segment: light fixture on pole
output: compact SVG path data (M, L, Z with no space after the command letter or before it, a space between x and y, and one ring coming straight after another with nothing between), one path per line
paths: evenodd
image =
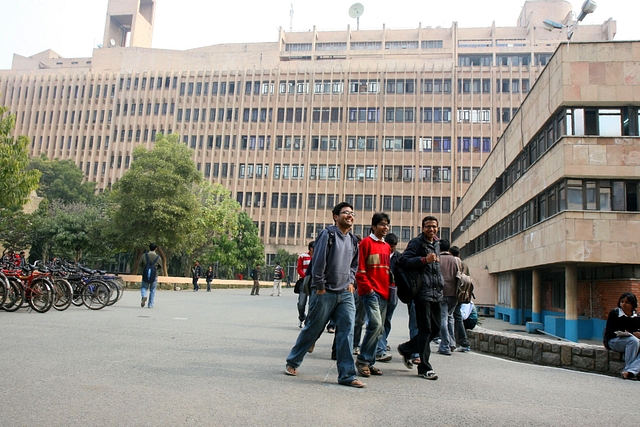
M543 20L544 29L551 31L557 29L567 28L567 39L571 40L572 36L578 25L588 14L592 13L596 10L597 6L594 0L585 0L581 8L581 10L577 18L577 20L570 25L567 25L548 19Z

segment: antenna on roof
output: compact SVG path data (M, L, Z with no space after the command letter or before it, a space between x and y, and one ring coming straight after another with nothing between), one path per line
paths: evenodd
M349 9L349 17L357 19L357 30L359 30L359 17L363 14L364 10L364 6L360 3L354 3Z
M293 17L294 13L293 5L291 2L290 17L290 32L292 32L293 21Z

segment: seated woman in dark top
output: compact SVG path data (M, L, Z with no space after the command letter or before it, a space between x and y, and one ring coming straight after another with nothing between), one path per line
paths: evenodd
M609 314L606 325L605 340L611 349L624 354L625 360L625 365L622 371L622 375L623 379L636 379L636 375L640 372L640 358L639 354L640 346L640 320L635 311L638 305L636 296L632 293L626 292L619 297L618 307L614 308Z

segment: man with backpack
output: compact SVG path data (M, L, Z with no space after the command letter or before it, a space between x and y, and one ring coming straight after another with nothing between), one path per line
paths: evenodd
M412 297L415 308L418 330L418 334L408 341L398 346L398 351L403 358L405 367L412 369L412 354L417 353L421 355L418 367L418 376L430 380L435 380L439 377L434 371L429 361L431 352L430 343L440 330L440 303L443 297L444 280L440 271L439 243L436 237L438 232L438 219L432 216L425 216L422 221L422 232L419 236L412 239L398 261L396 270L398 274L394 274L397 282L402 276L398 267L408 276L413 283L407 284L417 289L417 293Z
M343 201L332 209L334 224L323 230L319 235L314 246L314 254L307 274L311 274L311 298L306 322L287 358L285 371L287 375L296 376L304 357L315 343L330 318L334 318L336 325L336 353L339 384L359 388L366 385L356 378L356 369L352 354L354 321L355 317L354 288L355 275L358 267L358 250L357 239L350 232L355 216L352 205Z
M144 307L147 302L147 291L148 293L148 308L153 308L154 305L155 295L158 279L158 273L162 268L162 261L160 256L155 251L158 246L154 243L149 244L149 252L146 252L142 257L139 264L143 269L142 274L142 281L140 289L141 293L141 307Z

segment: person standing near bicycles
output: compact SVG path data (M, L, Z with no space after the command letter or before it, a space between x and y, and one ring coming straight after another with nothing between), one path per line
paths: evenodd
M162 261L160 256L155 252L158 246L154 243L149 244L149 251L142 256L139 266L143 268L143 274L141 286L141 307L144 307L147 302L147 291L148 293L148 308L153 308L155 299L155 294L158 281L158 273L162 268Z

